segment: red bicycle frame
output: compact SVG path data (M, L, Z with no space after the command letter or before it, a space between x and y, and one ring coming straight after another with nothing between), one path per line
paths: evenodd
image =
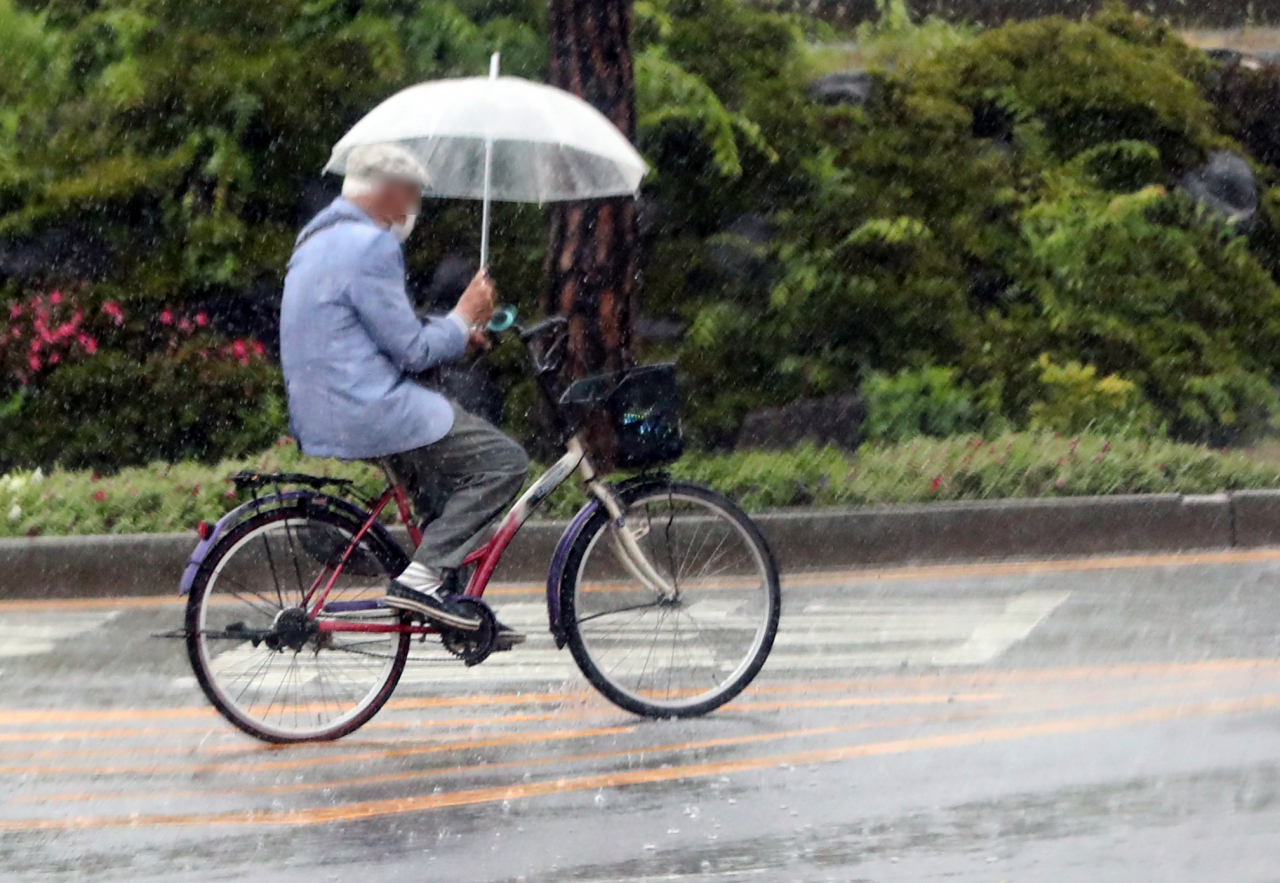
M465 557L463 564L476 566L464 593L471 598L482 598L488 582L510 541L540 503L575 470L579 470L585 482L599 493L597 480L580 440L575 437L568 442L566 453L541 476L510 509L491 538ZM352 538L341 559L326 582L324 572L319 575L304 596L304 605L320 632L356 632L428 634L436 633L437 629L429 625L420 626L386 623L363 622L324 618L320 616L330 592L350 557L386 507L394 500L400 518L407 526L410 539L416 549L421 542L422 533L414 522L407 494L400 484L393 480L373 504L363 525Z

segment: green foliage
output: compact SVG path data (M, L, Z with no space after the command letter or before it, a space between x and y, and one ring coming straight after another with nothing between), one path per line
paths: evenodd
M194 344L171 354L155 353L139 363L120 351L102 353L92 359L75 363L51 374L45 384L20 399L22 405L0 419L0 449L7 464L29 467L53 463L108 471L156 460L174 461L189 457L208 462L256 451L280 436L288 428L279 370L259 357L247 365L202 351Z
M1143 398L1137 385L1114 374L1099 378L1095 366L1072 362L1062 365L1055 364L1046 353L1037 362L1040 370L1041 398L1029 406L1031 429L1063 433L1095 432L1116 435L1141 435L1156 432L1155 415Z
M675 476L704 483L733 496L751 512L791 506L857 505L1025 497L1051 497L1164 492L1193 494L1275 487L1280 481L1280 467L1249 457L1163 441L1083 435L1074 438L1043 433L1014 433L986 440L975 436L914 440L892 445L865 445L855 457L833 449L798 448L792 451L688 456L673 466ZM201 520L214 521L241 501L224 479L238 470L297 471L355 479L355 495L369 500L385 486L382 473L370 465L306 458L284 439L260 454L211 464L158 462L105 475L85 470L19 470L0 476L0 537L186 531ZM570 482L548 500L539 517L569 517L585 500Z
M894 442L919 436L946 437L983 430L993 415L984 409L982 398L971 386L958 380L959 371L953 368L930 366L919 369L905 369L893 375L877 372L870 374L863 385L863 391L867 404L868 416L863 428L867 442Z
M813 187L803 203L777 213L776 277L767 295L730 296L701 307L681 359L694 378L693 430L712 444L729 438L747 410L796 398L848 391L870 372L891 373L925 365L950 366L972 389L999 390L999 406L1011 424L1081 428L1093 421L1157 431L1162 426L1178 438L1220 444L1248 441L1271 426L1280 361L1276 199L1264 198L1265 221L1247 237L1166 188L1214 148L1233 145L1209 96L1214 65L1166 28L1112 6L1092 20L1039 19L976 32L931 22L916 27L890 2L880 23L862 29L866 58L883 61L871 99L864 107L823 109L817 126L820 148L804 167ZM1136 385L1132 401L1118 406L1044 382L1041 354L1060 367L1076 363Z

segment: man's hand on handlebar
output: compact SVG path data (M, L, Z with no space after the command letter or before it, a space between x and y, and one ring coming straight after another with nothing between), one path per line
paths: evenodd
M494 312L496 301L496 289L486 270L482 268L476 273L457 303L455 311L471 328L471 344L476 345L477 338L483 338L487 344L485 327Z

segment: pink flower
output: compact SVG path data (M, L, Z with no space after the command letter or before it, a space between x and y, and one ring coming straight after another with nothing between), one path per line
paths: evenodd
M231 351L233 355L239 358L243 358L249 352L243 339L236 339L231 346Z
M49 359L50 364L58 364L60 361L60 354L56 353L52 353Z
M190 319L184 317L178 321L178 328L185 333L191 333L193 329L193 325Z
M22 307L18 304L13 304L10 309L10 314L11 320L15 320L20 317L22 311Z
M63 299L63 296L60 291L55 291L50 295L49 300L50 304L55 306L61 303Z
M163 309L159 316L159 320L161 324L169 325L173 323L174 319L173 314L170 309Z
M118 303L109 301L103 303L101 309L102 313L113 319L117 326L122 325L124 320L124 312Z
M41 365L39 358L35 356L31 356L29 360L29 365L32 371L36 371L40 369Z
M86 354L93 355L97 349L97 344L96 339L87 335L81 335L79 341Z
M21 329L15 327L11 329L10 336L15 339L19 338L21 335Z
M252 350L254 354L260 356L264 354L265 350L264 346L256 340L252 342Z
M195 320L195 324L199 327L205 327L208 322L207 316L204 312L196 313Z

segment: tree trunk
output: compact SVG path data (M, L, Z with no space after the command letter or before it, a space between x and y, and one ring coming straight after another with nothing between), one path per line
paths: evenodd
M546 265L547 287L543 307L548 311L570 315L569 358L564 377L565 381L628 367L631 363L632 324L638 268L638 231L635 199L626 197L555 204L551 212L551 236ZM630 0L549 0L550 83L584 98L613 122L628 139L635 140L634 74L630 49ZM588 441L599 467L609 468L616 447L612 433L605 421L594 421L587 427Z

